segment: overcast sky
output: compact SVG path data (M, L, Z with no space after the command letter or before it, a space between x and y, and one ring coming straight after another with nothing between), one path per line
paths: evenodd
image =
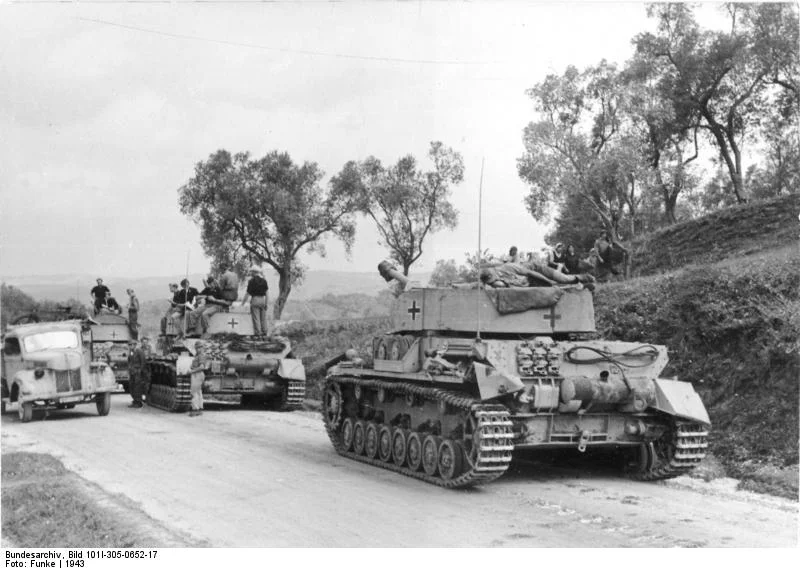
M454 189L453 200L461 215L457 230L433 235L412 271L430 271L438 258L464 259L464 252L477 249L478 201L481 161L484 157L483 245L499 253L516 243L522 251L541 248L546 228L537 225L522 204L526 189L516 172L516 160L522 153L521 131L535 115L525 91L550 73L561 73L568 64L584 67L602 59L622 63L632 55L631 37L653 26L642 3L541 3L497 0L489 2L342 2L114 4L0 3L0 276L87 273L108 276L159 276L184 272L188 253L190 273L208 270L196 226L178 212L177 190L192 174L194 164L221 148L262 156L272 150L287 151L296 162L316 161L330 177L347 161L376 156L388 164L411 152L425 168L429 141L440 140L463 154L466 170L464 183ZM327 241L328 258L303 253L301 260L312 269L372 270L387 253L379 245L371 220L359 222L356 245L350 260L334 240Z

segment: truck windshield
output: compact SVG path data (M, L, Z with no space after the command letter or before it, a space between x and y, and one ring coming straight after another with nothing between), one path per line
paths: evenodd
M55 349L63 349L78 348L80 345L80 340L77 334L73 331L52 331L31 335L24 338L23 342L26 352L37 352Z

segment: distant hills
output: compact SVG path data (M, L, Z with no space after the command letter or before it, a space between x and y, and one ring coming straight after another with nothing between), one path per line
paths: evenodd
M308 300L318 298L326 294L341 295L358 293L374 296L388 287L387 283L376 272L317 271L309 270L302 285L293 287L289 300ZM90 289L94 286L97 275L83 274L31 276L3 276L2 281L7 284L16 287L37 300L65 301L73 297L88 303L90 296ZM125 289L133 288L141 301L159 300L170 297L168 286L169 282L179 282L183 275L155 277L120 277L104 276L105 283L111 290L112 295L118 299L126 299ZM270 286L270 295L273 299L277 292L278 280L274 273L268 272L266 276ZM188 277L191 284L201 290L204 274L190 274ZM427 283L430 277L430 272L414 275L422 283Z

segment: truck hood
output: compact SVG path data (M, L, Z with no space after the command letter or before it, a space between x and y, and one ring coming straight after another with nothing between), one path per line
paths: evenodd
M44 351L26 355L25 359L29 362L33 362L38 367L44 367L55 370L73 370L81 366L82 358L81 351L77 350L60 350L56 351Z

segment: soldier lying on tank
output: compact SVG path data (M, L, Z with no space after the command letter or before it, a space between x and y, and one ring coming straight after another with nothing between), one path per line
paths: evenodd
M589 275L566 275L543 264L531 261L525 264L513 263L504 263L483 268L480 276L482 282L494 287L516 287L549 286L556 284L592 283L595 279Z

